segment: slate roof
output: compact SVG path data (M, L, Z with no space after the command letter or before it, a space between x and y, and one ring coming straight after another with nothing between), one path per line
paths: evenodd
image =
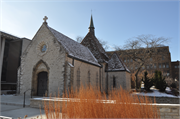
M59 32L55 30L48 26L47 26L52 33L55 37L65 49L67 52L69 56L76 58L80 60L82 60L89 63L93 64L97 66L101 66L100 65L97 60L93 55L90 50L86 47L75 41Z
M130 72L130 71L126 66L124 63L116 53L113 53L113 54L108 62L107 71L126 71Z
M85 37L81 43L83 45L89 48L89 49L98 61L99 62L104 62L108 61L109 58L101 44L99 42L97 38L90 32L88 32L88 33Z

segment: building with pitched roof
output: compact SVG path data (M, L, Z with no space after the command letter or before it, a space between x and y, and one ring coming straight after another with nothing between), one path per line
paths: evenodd
M37 32L29 45L23 54L21 58L21 63L20 67L18 71L18 85L17 91L22 94L29 89L28 95L40 96L53 94L58 93L62 94L72 88L77 90L82 85L86 87L90 85L97 87L102 91L108 92L114 88L119 88L121 87L129 91L131 87L130 82L130 72L116 53L109 57L97 39L95 34L92 15L91 17L89 31L81 43L75 41L50 27L45 20L42 25Z

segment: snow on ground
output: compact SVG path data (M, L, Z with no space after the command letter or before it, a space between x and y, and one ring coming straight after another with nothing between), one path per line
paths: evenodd
M180 98L180 96L176 96L169 94L163 93L158 91L158 89L156 89L153 87L150 89L154 92L146 92L148 93L142 92L134 92L133 94L144 96L148 96L159 97L167 97L176 98ZM166 91L170 92L168 91L171 91L169 87L168 88L167 86Z

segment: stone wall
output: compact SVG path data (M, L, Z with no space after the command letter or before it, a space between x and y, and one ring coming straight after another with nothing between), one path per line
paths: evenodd
M128 73L125 71L121 71L117 72L108 72L108 91L111 91L113 88L113 75L115 77L116 87L117 88L118 88L122 87L123 89L130 90L131 89L130 84L131 84L130 77L130 73Z
M99 69L100 67L92 65L88 63L87 63L74 59L74 65L73 65L74 67L73 72L74 70L73 75L73 84L74 90L77 86L77 78L78 76L77 71L79 68L80 72L80 84L83 84L83 86L87 86L89 82L92 86L96 86L96 83L100 83L96 81L99 81L99 77L97 79L97 74L99 75ZM73 60L72 58L68 58L68 62L72 64ZM90 78L90 81L87 79ZM88 73L89 71L89 75L88 77Z
M179 104L179 98L177 96L177 98L163 97L156 97L156 103L163 103L167 104L165 103L172 104ZM153 97L148 97L151 98L153 101L154 97Z
M161 118L174 119L179 119L180 117L180 113L179 115L180 111L180 104L175 105L177 104L157 104L157 108L158 108L160 112L160 116Z
M23 92L34 87L38 87L33 84L36 84L37 80L37 74L39 71L43 71L44 68L40 66L42 64L38 64L41 60L46 66L45 70L46 69L48 69L48 94L52 94L56 93L57 94L58 92L62 93L64 86L64 76L65 68L64 68L66 60L66 54L64 49L61 45L54 37L45 24L43 24L36 34L27 48L23 54L21 62L21 66L19 70L19 74L20 80L19 79L20 89L20 94L23 94ZM44 44L47 46L45 47L47 47L45 52L42 52L41 49ZM29 91L25 94L30 95L31 93L31 91Z
M174 98L168 97L155 97L155 99L156 103L167 104L179 104L179 98L177 97L172 97ZM154 97L150 96L148 96L149 99L153 102L154 102ZM141 97L143 96L139 96L137 97Z

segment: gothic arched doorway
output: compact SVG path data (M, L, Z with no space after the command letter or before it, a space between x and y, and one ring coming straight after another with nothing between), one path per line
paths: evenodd
M47 89L48 85L47 86L48 81L48 73L43 71L43 72L38 73L38 77L37 80L38 78L37 89L37 95L40 96L44 96L47 91L48 87Z

